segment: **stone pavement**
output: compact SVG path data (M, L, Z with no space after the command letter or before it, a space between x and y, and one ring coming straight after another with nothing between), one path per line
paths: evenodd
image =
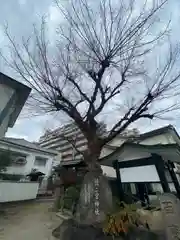
M16 206L10 207L5 215L0 216L0 239L7 240L17 239L18 240L55 240L52 236L52 230L57 227L60 223L61 219L49 210L52 205L52 202L43 202L31 202L23 204L19 204Z

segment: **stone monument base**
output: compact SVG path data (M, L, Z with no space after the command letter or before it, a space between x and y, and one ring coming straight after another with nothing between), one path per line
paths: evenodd
M56 239L63 240L83 240L81 239L88 240L112 240L112 236L105 236L102 230L102 228L89 225L79 224L73 220L71 219L69 220L65 220L60 226L53 230L52 234ZM134 239L143 240L165 240L165 238L164 234L160 233L155 233L148 231L144 229L136 228L132 229L131 229L127 235L123 237L116 237L113 239L118 240L136 240Z

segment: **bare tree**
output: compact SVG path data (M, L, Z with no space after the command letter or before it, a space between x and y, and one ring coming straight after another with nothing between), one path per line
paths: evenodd
M100 0L94 5L86 0L71 0L69 6L65 8L56 0L57 6L65 21L65 25L60 24L56 32L56 40L54 44L48 41L46 19L43 18L40 32L35 26L33 38L24 39L19 47L6 29L6 35L10 41L12 53L12 61L7 63L33 88L30 102L35 109L46 113L55 111L62 112L72 119L79 128L87 140L87 148L83 153L84 159L89 166L96 166L103 146L125 130L133 123L142 118L153 119L179 107L177 102L173 101L166 105L162 103L171 97L174 90L177 97L179 93L179 80L180 72L176 67L179 51L177 47L169 47L167 55L163 53L163 61L159 61L155 67L155 57L153 58L152 67L147 66L147 61L151 55L156 53L157 49L168 40L170 21L163 29L158 16L166 5L167 0L141 3L135 0L123 1ZM100 118L109 108L113 108L117 102L119 106L119 113L115 116L117 120L106 135L99 134L99 124ZM111 114L105 118L114 118Z

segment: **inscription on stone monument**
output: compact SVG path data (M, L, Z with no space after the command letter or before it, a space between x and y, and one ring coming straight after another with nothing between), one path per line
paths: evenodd
M160 196L160 200L161 208L163 212L164 217L165 229L167 240L180 240L180 202L178 198L174 195L169 193L165 193L161 195Z
M79 201L76 213L76 218L78 222L83 222L83 224L94 224L102 222L106 219L106 214L111 210L112 206L112 194L107 178L101 174L100 174L96 172L88 172L85 176L82 185L82 189L81 189Z
M174 214L174 210L173 203L174 202L170 201L166 200L168 201L162 201L161 205L162 203L162 209L164 209L164 212L167 214Z
M94 195L95 199L94 204L95 211L95 215L98 216L100 215L100 211L99 206L100 205L99 198L99 178L95 178L94 181L94 193L95 197Z

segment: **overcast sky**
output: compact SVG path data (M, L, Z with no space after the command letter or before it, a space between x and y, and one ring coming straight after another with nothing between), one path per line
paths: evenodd
M4 24L8 24L10 31L11 35L15 36L17 40L24 36L29 36L32 32L32 24L39 22L41 16L45 14L49 17L49 26L52 26L52 30L50 27L50 32L53 37L53 30L55 25L58 21L59 16L55 7L52 0L6 0L1 3L0 14L0 47L3 48L5 47L7 42L4 36L3 29ZM52 117L46 116L26 118L20 116L16 123L14 127L8 131L7 136L15 137L20 138L24 138L31 141L38 140L41 135L48 128L50 129L62 124L62 119L58 119L56 114ZM170 121L168 120L164 121L160 120L152 122L148 121L143 121L143 124L139 123L136 125L140 130L144 132L165 125L169 124L173 124L177 129L180 133L180 123L178 115L175 119ZM177 37L179 36L180 4L180 0L170 0L169 3L168 13L166 14L172 13L173 27L173 33ZM4 66L2 62L0 62L0 70L9 75L13 77L13 73L8 70Z
M0 15L0 44L1 48L6 47L7 42L4 36L3 30L4 24L8 24L8 27L12 36L15 36L16 39L20 38L23 36L29 36L32 32L32 24L40 21L41 16L45 14L49 16L52 26L56 20L56 10L52 0L38 0L40 1L34 0L9 0L1 2ZM38 140L39 136L48 128L56 127L57 121L54 117L48 118L50 117L37 117L29 119L23 116L19 117L13 129L9 129L7 135L12 137L23 138L30 140ZM0 62L0 70L11 76L14 74L5 68L2 62Z

